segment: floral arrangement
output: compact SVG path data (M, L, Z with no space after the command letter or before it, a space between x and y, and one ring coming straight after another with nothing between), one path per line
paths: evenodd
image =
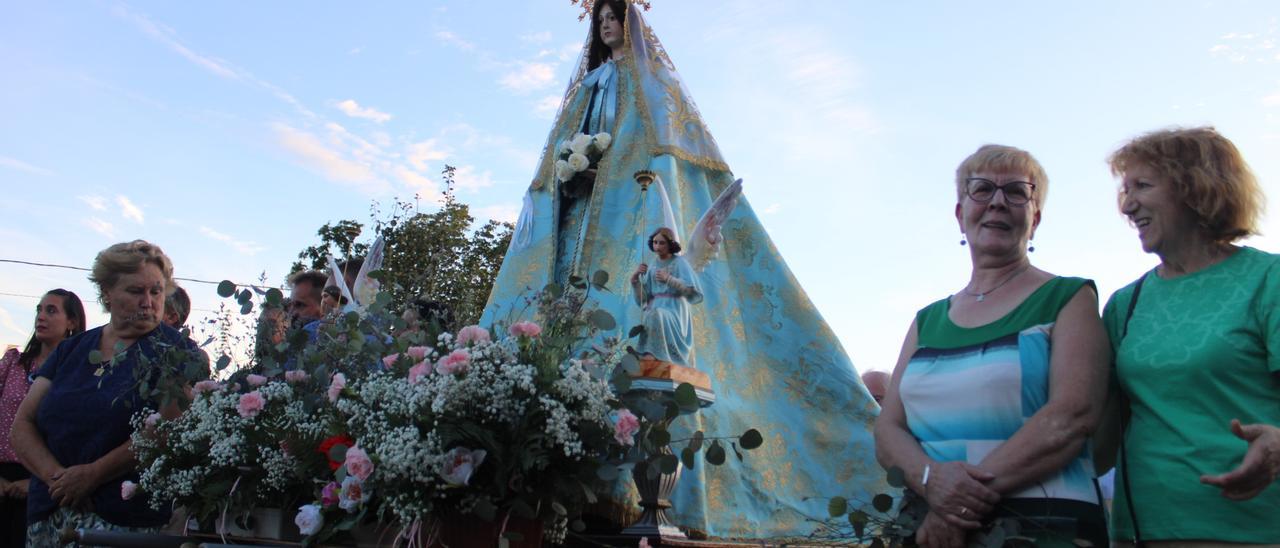
M565 182L572 180L579 174L591 168L597 164L611 144L612 136L608 133L603 132L593 135L578 133L568 140L559 142L557 148L559 158L555 164L555 175L558 181Z
M551 284L526 300L536 321L513 321L488 329L468 325L455 334L414 332L386 309L388 299L380 293L363 314L347 313L323 325L311 336L299 330L274 347L285 363L266 357L251 370L238 371L222 382L195 382L193 403L182 415L167 421L148 409L135 415L134 449L143 471L138 485L128 485L130 497L142 490L157 505L175 501L199 519L236 517L259 505L298 508L293 520L309 545L375 522L396 528L399 542L431 541L441 523L461 515L475 516L503 529L515 519L542 524L555 542L570 530L583 529L579 513L627 469L651 475L674 471L680 461L692 467L695 453L705 447L707 463L724 463L723 438L709 438L699 431L686 440L672 440L665 428L673 417L699 407L692 385L683 385L667 400L629 396L630 375L639 365L615 331L616 319L592 304L592 291L607 291L608 274L600 271L587 280L573 276L568 287ZM734 451L760 446L761 433L751 430L731 442ZM669 447L684 442L678 458ZM270 292L267 304L281 296Z

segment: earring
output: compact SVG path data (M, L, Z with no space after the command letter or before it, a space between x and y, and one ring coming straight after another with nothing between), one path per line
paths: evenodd
M1028 251L1029 252L1034 252L1036 248L1035 248L1034 244L1033 244L1029 246Z
M962 239L960 241L960 245L963 246L967 246L967 241L962 235Z

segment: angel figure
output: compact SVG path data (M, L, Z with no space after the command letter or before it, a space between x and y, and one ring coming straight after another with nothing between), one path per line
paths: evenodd
M679 256L682 249L671 228L662 227L653 232L648 238L648 248L658 256L653 269L646 263L641 263L630 278L636 303L643 308L642 323L644 330L640 335L637 351L658 360L689 367L693 335L690 306L701 302L703 298L696 273L685 258Z

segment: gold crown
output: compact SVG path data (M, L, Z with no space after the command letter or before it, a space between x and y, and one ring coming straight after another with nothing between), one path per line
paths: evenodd
M572 5L579 5L583 11L578 17L580 21L590 17L594 6L597 0L570 0ZM649 11L651 7L649 0L623 0L629 3L642 7L645 11Z

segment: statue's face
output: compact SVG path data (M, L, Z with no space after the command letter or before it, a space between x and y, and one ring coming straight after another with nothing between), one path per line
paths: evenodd
M597 15L596 27L598 31L601 41L613 51L617 51L623 44L623 32L621 20L616 17L611 6L605 3L601 8Z

